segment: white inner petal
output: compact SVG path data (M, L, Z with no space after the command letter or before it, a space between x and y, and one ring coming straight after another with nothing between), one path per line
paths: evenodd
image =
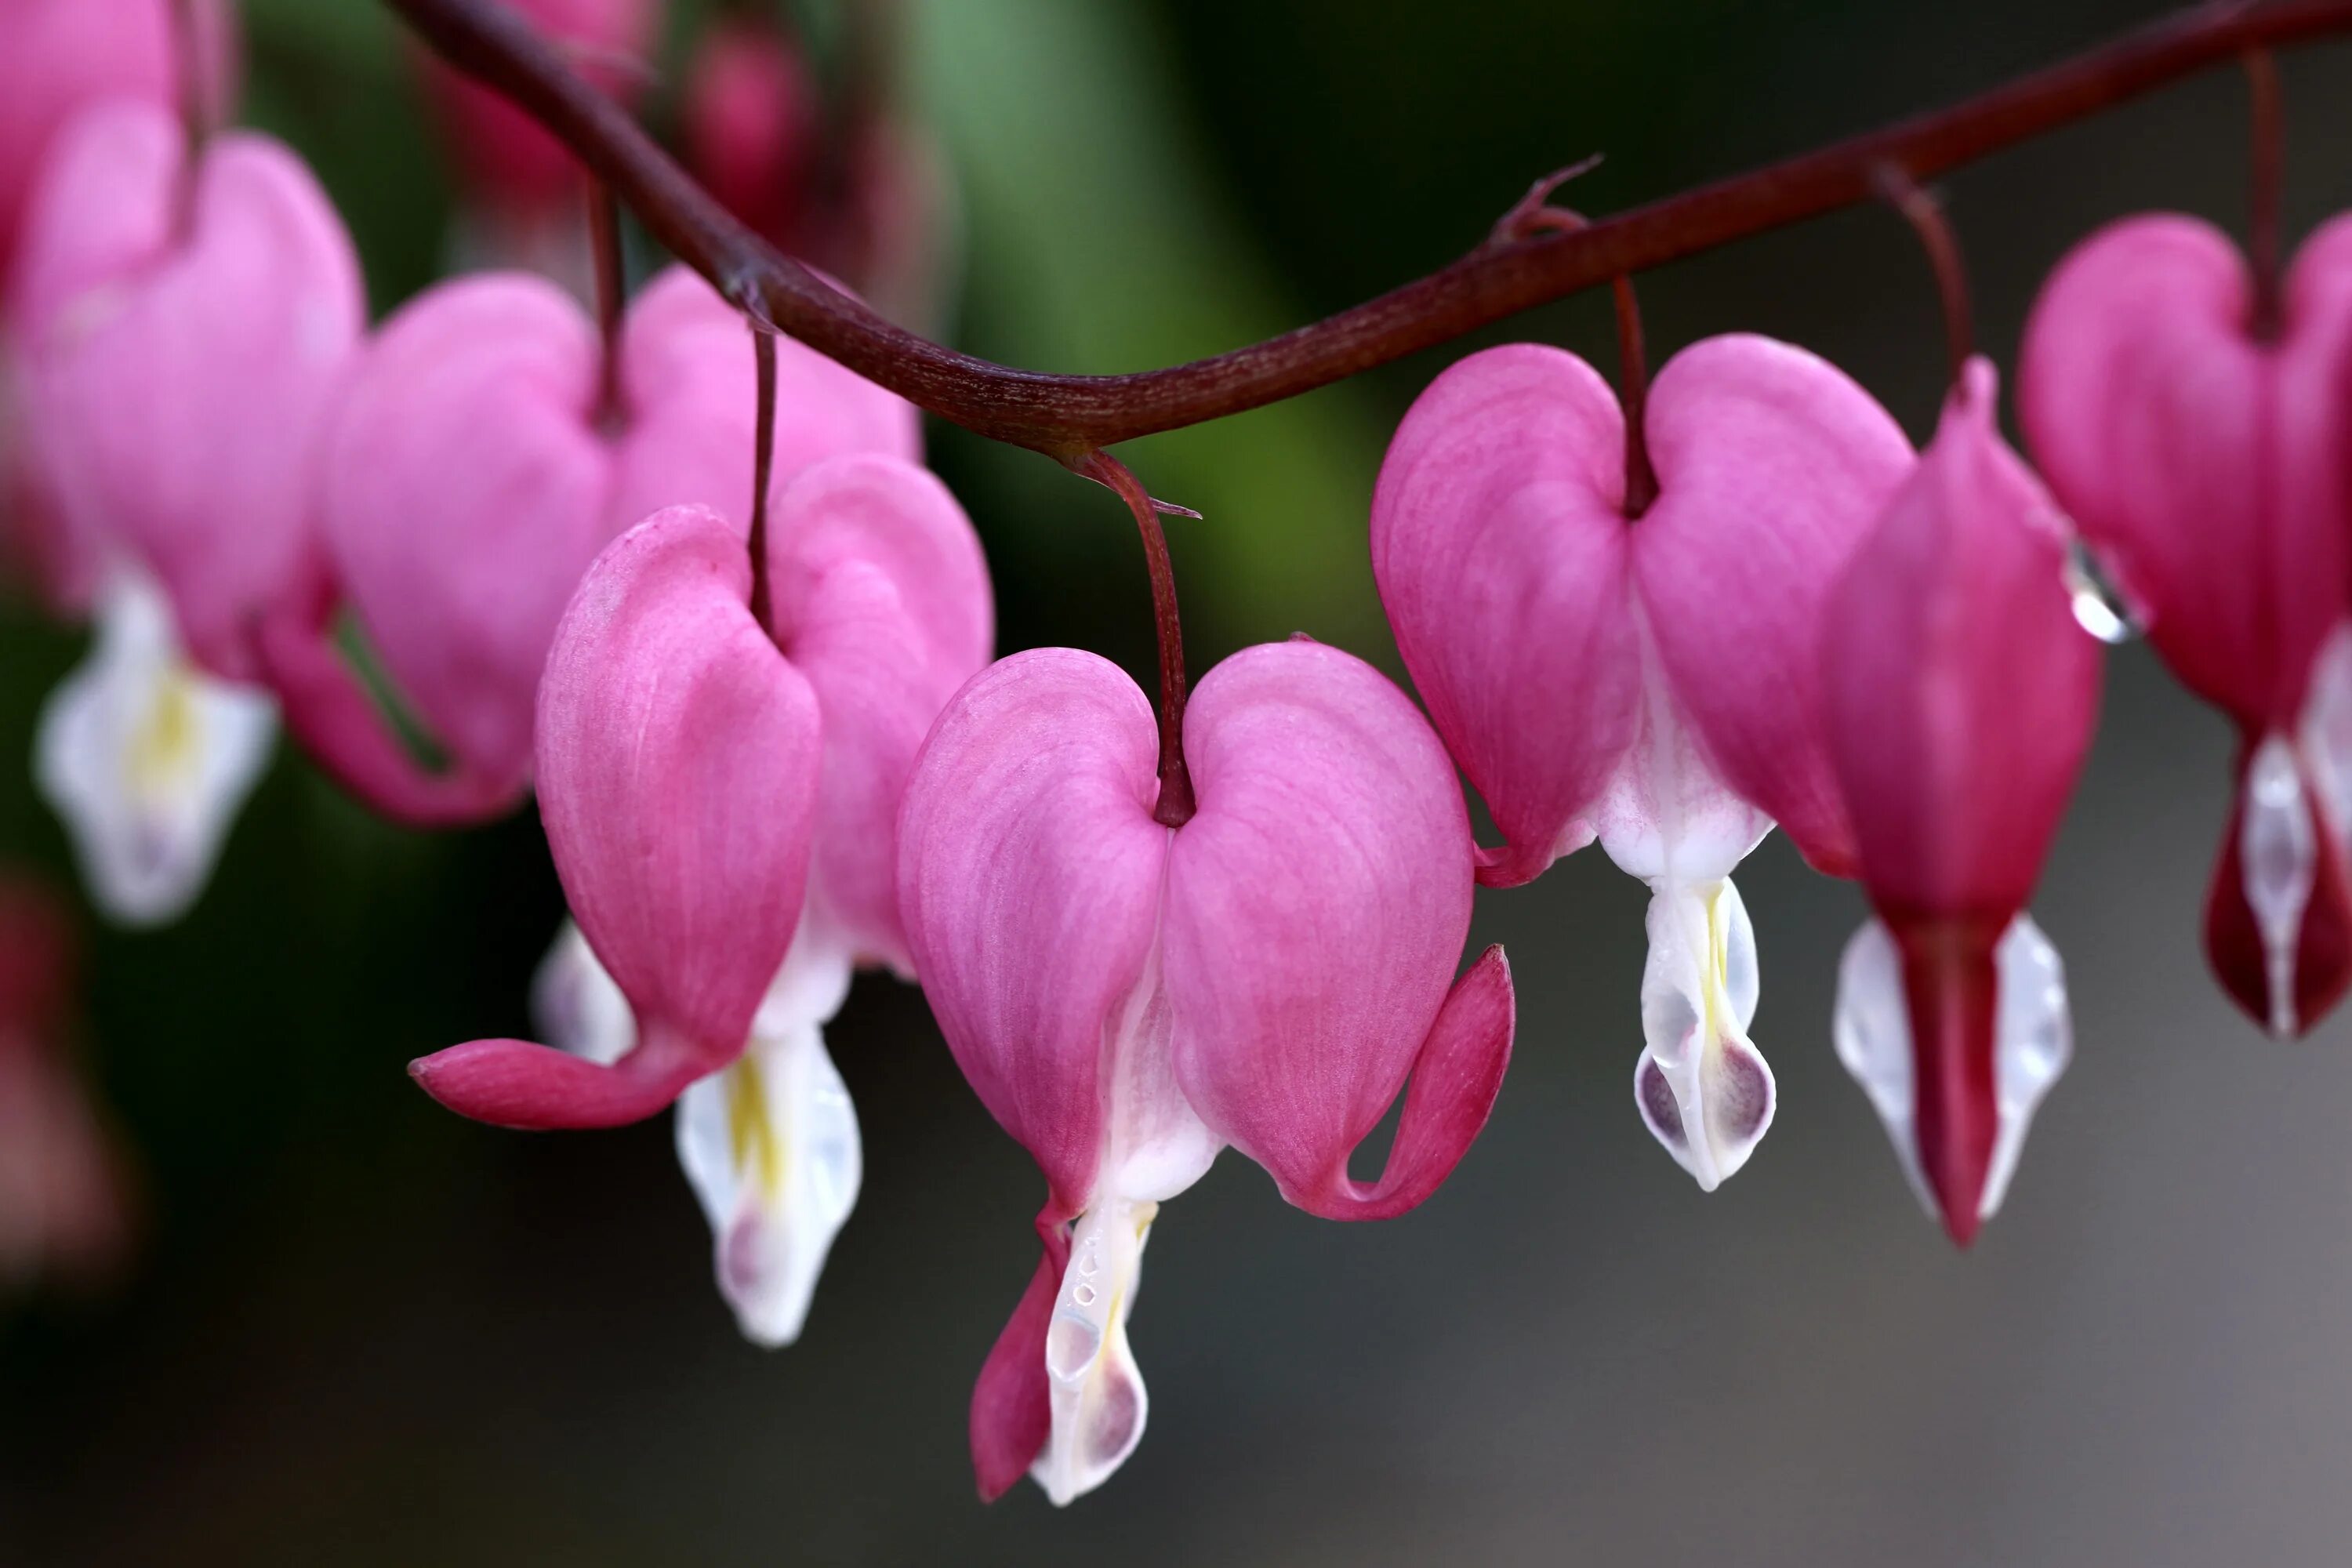
M2251 758L2242 787L2239 847L2243 893L2263 942L2271 1032L2284 1038L2297 1033L2296 968L2303 919L2315 886L2319 844L2293 747L2283 736L2265 736Z
M636 1032L633 1012L625 994L594 955L577 923L567 917L535 973L530 990L531 1012L540 1037L560 1048L600 1065L609 1066L620 1059L635 1043Z
M2297 736L2299 748L2309 770L2318 804L2333 840L2341 847L2352 830L2352 621L2339 625L2322 647L2314 664Z
M774 1032L759 1031L737 1063L688 1087L677 1105L677 1137L680 1161L713 1228L718 1281L746 1337L768 1347L789 1344L798 1338L832 1243L854 1207L862 1175L861 1144L854 1107L814 1020L805 1020Z
M2072 1032L2062 962L2054 947L2028 915L2019 914L1996 947L1995 1092L1998 1123L1993 1153L1979 1204L1979 1219L1996 1215L2013 1176L2033 1113L2072 1058ZM1934 1218L1937 1205L1924 1178L1916 1141L1913 1038L1898 949L1884 925L1874 918L1856 931L1842 959L1833 1021L1834 1048L1884 1123L1903 1171L1925 1210Z
M1064 1505L1106 1480L1140 1441L1148 1408L1147 1394L1126 1335L1126 1323L1139 1280L1140 1253L1160 1203L1186 1190L1210 1167L1223 1145L1194 1112L1177 1085L1171 1047L1172 1016L1162 986L1160 942L1155 931L1144 971L1125 1003L1107 1023L1100 1077L1104 1100L1103 1143L1091 1202L1073 1226L1071 1256L1057 1296L1045 1351L1051 1399L1051 1434L1031 1473L1056 1505Z
M862 1176L862 1150L854 1106L824 1043L822 1026L838 1012L850 986L854 960L813 890L786 956L755 1016L751 1037L736 1063L689 1086L678 1101L676 1129L680 1162L712 1228L717 1280L746 1338L767 1347L788 1345L798 1337L833 1241L853 1209Z
M1671 691L1640 605L1633 610L1644 679L1643 706L1635 736L1591 819L1604 851L1620 868L1650 883L1653 895L1646 921L1650 943L1641 994L1644 1047L1636 1064L1636 1106L1653 1134L1708 1192L1743 1166L1772 1121L1776 1094L1770 1068L1747 1035L1757 1004L1759 979L1753 929L1729 874L1771 828L1770 819L1734 794L1714 773Z
M1140 1261L1157 1204L1114 1197L1082 1215L1074 1229L1071 1254L1055 1304L1045 1347L1052 1419L1050 1437L1031 1472L1056 1507L1066 1505L1105 1481L1136 1447L1148 1415L1148 1395L1129 1344L1125 1327L1139 1281Z
M110 918L131 924L157 924L175 919L193 903L210 874L236 813L264 772L276 732L276 703L259 689L219 681L191 664L180 648L169 605L154 584L128 571L116 574L99 596L95 647L45 704L36 740L36 781L66 826L94 900Z
M1646 921L1650 943L1643 986L1643 1049L1638 1060L1634 1082L1637 1108L1657 1140L1707 1192L1740 1169L1771 1123L1777 1099L1770 1068L1747 1036L1759 995L1753 928L1736 887L1724 879L1699 885L1660 884L1654 892Z

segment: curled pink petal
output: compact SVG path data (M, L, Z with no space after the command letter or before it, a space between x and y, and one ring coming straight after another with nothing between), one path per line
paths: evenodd
M1049 1205L1037 1219L1043 1251L1036 1272L991 1351L976 1383L970 1415L970 1439L981 1500L992 1503L1025 1476L1048 1440L1051 1423L1049 1384L1045 1352L1052 1310L1069 1258L1068 1215Z
M781 649L808 679L824 713L824 752L811 889L860 955L908 969L913 962L901 927L896 882L898 815L917 753L947 700L986 663L992 637L992 608L985 563L970 522L946 487L926 470L898 458L863 454L835 458L808 469L786 490L771 520L772 627Z
M1853 846L1822 734L1818 632L1828 588L1911 469L1914 456L1897 424L1872 396L1834 366L1804 350L1750 333L1706 339L1675 356L1658 375L1646 405L1646 435L1661 492L1634 528L1633 573L1664 672L1725 784L1779 823L1818 870L1852 875Z
M1467 932L1473 888L1467 816L1443 748L1407 699L1374 669L1340 650L1306 642L1246 648L1203 679L1186 714L1186 751L1200 806L1171 851L1163 937L1176 1076L1187 1100L1212 1130L1266 1168L1292 1203L1330 1217L1381 1217L1411 1207L1444 1179L1484 1123L1511 1042L1508 971L1495 955L1464 982L1444 1018L1448 982ZM1389 1178L1367 1190L1349 1178L1347 1158L1383 1114L1419 1062L1429 1076L1409 1102Z
M1392 440L1374 494L1370 533L1374 571L1400 649L1439 734L1477 788L1508 843L1505 851L1482 853L1481 880L1498 887L1522 883L1591 837L1581 822L1635 734L1642 676L1633 626L1625 612L1630 530L1622 513L1622 419L1613 392L1588 364L1561 351L1520 343L1474 354L1445 371L1417 400Z
M627 997L639 1025L639 1046L609 1068L508 1042L460 1048L419 1064L416 1076L454 1110L541 1125L598 1125L659 1108L684 1080L724 1068L743 1051L757 1008L782 964L802 910L818 781L821 729L815 696L749 614L750 563L733 526L708 510L688 507L657 513L614 542L591 568L556 634L539 701L538 773L542 819L570 906L596 956Z

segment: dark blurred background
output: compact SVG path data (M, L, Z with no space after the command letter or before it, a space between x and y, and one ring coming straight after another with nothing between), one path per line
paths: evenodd
M1780 1078L1779 1122L1744 1173L1704 1197L1644 1132L1630 1102L1644 891L1591 850L1522 891L1480 895L1477 938L1508 942L1520 988L1518 1054L1488 1133L1444 1191L1401 1222L1344 1228L1295 1212L1237 1155L1161 1214L1131 1335L1154 1399L1149 1435L1121 1475L1062 1514L1026 1485L988 1510L972 1499L963 1431L970 1382L1034 1265L1034 1170L966 1091L914 991L867 977L829 1037L866 1137L866 1184L796 1349L762 1353L737 1337L664 1121L618 1133L521 1136L459 1121L413 1090L403 1064L436 1046L524 1029L523 986L562 910L534 821L435 838L383 826L282 754L193 916L161 934L90 936L85 1057L142 1175L142 1247L110 1292L34 1295L0 1317L0 1561L58 1564L1528 1563L2341 1564L2352 1552L2352 1064L2341 1019L2294 1047L2260 1040L2207 979L2196 942L2200 896L2225 813L2229 737L2136 646L2115 655L2100 742L2035 910L2069 962L2079 1057L2042 1112L2005 1211L1965 1258L1923 1216L1827 1038L1835 961L1861 903L1771 840L1740 878L1762 942L1764 1000L1754 1032ZM1129 370L1219 350L1349 304L1467 249L1536 174L1597 151L1609 156L1567 199L1609 211L1981 88L2156 13L2123 0L1980 0L1965 6L1794 0L931 0L908 6L908 87L946 147L963 205L958 344L1040 369ZM1284 406L1131 448L1148 484L1208 515L1171 529L1198 671L1233 647L1304 629L1395 667L1370 587L1363 517L1386 431L1457 346ZM1970 169L1946 187L1973 268L1983 342L2006 361L2037 279L2097 222L2151 205L2240 220L2245 141L2241 82L2221 71ZM398 33L371 0L250 0L247 113L309 154L360 237L381 310L439 271L448 195ZM1744 327L1799 340L1846 366L1924 435L1944 371L1933 290L1903 226L1869 210L1810 224L1643 279L1654 349ZM930 447L991 549L1006 649L1072 641L1147 668L1147 594L1132 532L1112 499L1045 463L935 427ZM2326 46L2289 59L2290 222L2297 234L2352 195L2352 50ZM0 756L26 757L36 711L80 643L17 609L0 626ZM0 858L69 874L61 832L25 784L0 790ZM1510 322L1507 333L1609 352L1598 296Z

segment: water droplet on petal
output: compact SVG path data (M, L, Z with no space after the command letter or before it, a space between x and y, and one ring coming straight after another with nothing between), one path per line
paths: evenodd
M2074 616L2082 628L2105 644L2118 645L2133 640L2144 630L2121 592L2116 587L2079 536L2071 536L2063 574Z

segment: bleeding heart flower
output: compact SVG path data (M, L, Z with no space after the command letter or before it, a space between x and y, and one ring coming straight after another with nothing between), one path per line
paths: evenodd
M2063 518L1994 426L1997 388L1991 365L1970 362L1916 469L1829 593L1821 643L1829 746L1860 851L1861 877L1878 917L1853 940L1842 968L1835 1031L1839 1054L1879 1110L1907 1174L1958 1242L1966 1245L2001 1203L2032 1111L2072 1051L2063 972L2054 950L2023 912L2092 737L2101 674L2097 643L2075 623L2063 577L2067 542Z
M698 807L682 795L674 808L755 818L798 799L800 769L814 768L814 803L803 812L797 846L767 845L768 882L743 865L711 897L751 900L745 925L787 920L739 1025L707 1025L701 1068L679 1101L679 1156L713 1226L719 1285L749 1338L776 1345L796 1338L829 1245L855 1201L861 1166L855 1113L822 1040L858 962L910 967L895 889L897 806L923 737L950 694L985 662L993 631L987 577L977 541L953 497L928 472L897 458L866 454L814 466L782 495L769 521L772 646L758 676L805 693L814 716L808 729L766 738L655 732L598 745L664 764L682 779L726 774L730 796L711 784ZM588 820L568 803L578 791L576 749L550 755L549 715L562 708L581 734L607 701L593 687L616 681L617 655L592 657L628 623L585 607L614 595L618 574L653 572L668 554L715 552L709 531L728 526L702 509L679 509L646 522L601 557L567 615L541 699L541 795L557 863L588 939L560 937L536 986L535 1005L550 1037L585 1063L509 1042L460 1047L418 1067L428 1089L459 1110L482 1114L468 1096L486 1059L568 1080L580 1070L635 1073L664 1015L663 993L644 972L691 961L675 952L633 973L582 892L620 889L647 870L626 860L592 864L576 846ZM731 626L735 602L705 593L691 602L646 599L631 622L707 620ZM659 680L658 657L646 632L623 675L643 684ZM559 1086L532 1114L533 1125L578 1124ZM643 565L617 565L635 540ZM745 744L744 778L728 773Z
M2234 244L2212 226L2189 217L2151 215L2115 224L2076 248L2050 279L2029 322L2019 384L2022 420L2033 452L2080 531L2105 557L2167 664L2188 687L2228 713L2240 733L2239 793L2208 900L2205 940L2213 968L2246 1013L2282 1037L2307 1031L2352 985L2352 870L2347 864L2347 803L2338 784L2352 762L2344 742L2352 721L2352 639L2329 640L2344 619L2352 502L2343 454L2352 407L2352 217L2339 218L2311 237L2287 274L2274 332L2255 321L2254 280ZM2317 668L2329 647L2338 671L2326 679Z
M672 268L651 283L630 308L617 347L611 407L604 407L604 354L595 327L572 300L545 281L513 273L461 279L428 291L387 321L353 375L332 436L321 512L337 579L397 689L451 761L448 776L424 775L336 646L331 596L304 620L275 626L268 651L294 731L361 799L397 818L427 823L496 815L511 806L529 781L535 694L556 624L591 560L628 525L667 505L697 504L740 517L752 486L755 425L751 343L742 318L693 273ZM802 345L781 340L773 494L821 458L862 450L915 458L919 439L912 406Z
M1131 1452L1145 1425L1145 1392L1125 1337L1143 1245L1159 1204L1191 1186L1228 1142L1266 1168L1290 1203L1331 1219L1388 1218L1418 1205L1448 1175L1485 1122L1508 1058L1514 1014L1508 972L1498 948L1454 982L1471 909L1473 849L1461 795L1443 750L1408 700L1370 667L1338 650L1303 641L1245 649L1202 681L1183 721L1197 814L1175 830L1155 822L1157 739L1150 703L1114 665L1076 649L1038 649L1004 659L965 687L941 715L917 764L899 818L899 902L923 986L960 1066L990 1111L1039 1162L1050 1191L1036 1223L1045 1258L980 1375L971 1428L981 1493L992 1499L1030 1470L1057 1504L1097 1486ZM1350 1177L1348 1160L1406 1082L1412 1079L1385 1173L1370 1186Z
M53 138L79 111L104 100L128 97L176 111L183 83L172 0L12 0L0 9L0 279L5 281L31 195ZM198 73L211 110L225 108L234 68L233 24L226 6L218 0L194 0L197 45L204 56Z
M307 170L283 145L252 133L227 132L210 142L192 169L180 121L157 105L124 100L93 109L61 136L26 222L10 308L27 437L43 491L93 549L130 554L164 587L184 644L196 662L226 679L255 679L254 626L309 591L319 569L312 515L327 417L364 326L359 265L336 213Z
M171 608L152 584L128 569L119 573L99 600L96 641L88 659L57 688L45 707L36 740L36 780L66 825L95 902L113 919L135 926L175 921L190 906L206 883L232 820L267 766L276 731L276 708L266 691L215 679L189 662L174 634Z
M1820 731L1817 636L1826 586L1912 465L1910 447L1885 411L1843 374L1806 352L1757 336L1702 341L1672 360L1650 389L1643 428L1659 493L1637 519L1626 515L1624 415L1603 378L1573 354L1529 344L1473 354L1440 376L1409 411L1383 463L1370 517L1373 565L1397 641L1439 732L1483 796L1508 844L1479 854L1482 882L1515 886L1597 837L1614 863L1652 886L1635 1103L1658 1141L1708 1191L1742 1166L1774 1115L1774 1079L1747 1034L1759 997L1753 930L1729 873L1777 820L1818 869L1848 875L1854 848Z

